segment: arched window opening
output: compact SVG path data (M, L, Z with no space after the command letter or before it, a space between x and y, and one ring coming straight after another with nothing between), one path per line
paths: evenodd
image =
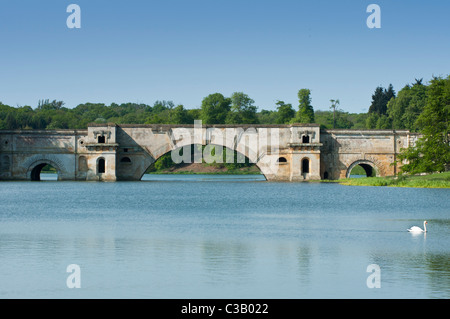
M285 157L281 157L276 161L279 163L287 163L287 159Z
M106 169L105 160L104 158L100 158L98 161L97 168L97 173L100 174L105 173L105 167Z
M102 143L102 144L106 143L106 139L105 136L98 136L98 143Z
M302 138L302 143L310 143L310 139L309 135L303 135Z
M308 158L304 158L302 161L302 172L303 174L311 172L310 171L310 162Z
M119 161L122 163L131 163L131 159L128 157L124 157Z

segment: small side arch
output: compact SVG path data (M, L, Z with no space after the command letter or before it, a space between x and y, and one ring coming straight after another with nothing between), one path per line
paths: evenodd
M362 167L366 173L367 177L374 176L379 176L378 171L379 173L379 170L376 165L372 162L367 160L358 160L354 162L348 167L346 174L346 178L349 178L352 170L354 167L358 165Z
M59 166L53 161L47 159L43 159L33 162L29 167L27 173L27 180L36 181L40 181L40 175L42 170L45 166L49 165L55 168L57 172L58 178L59 181L61 178L61 170Z

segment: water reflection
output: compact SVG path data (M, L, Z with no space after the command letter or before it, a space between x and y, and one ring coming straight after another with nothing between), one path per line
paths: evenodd
M49 173L41 173L40 176L40 180L43 181L57 181L58 179L58 174L54 173L55 174Z
M201 251L202 265L209 282L218 285L233 282L246 282L251 277L252 271L251 265L254 261L255 257L254 255L255 251L251 246L238 242L231 241L229 242L224 242L210 241L202 242L201 247Z
M298 277L300 282L302 286L309 286L311 281L310 273L311 271L311 261L313 254L312 250L310 247L306 246L299 246L297 249L298 272Z

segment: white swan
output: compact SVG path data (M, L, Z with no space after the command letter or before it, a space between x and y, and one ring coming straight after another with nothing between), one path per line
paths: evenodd
M410 232L415 233L426 233L427 231L426 227L427 221L424 221L424 227L423 231L420 227L416 226L414 226L409 229L406 229Z

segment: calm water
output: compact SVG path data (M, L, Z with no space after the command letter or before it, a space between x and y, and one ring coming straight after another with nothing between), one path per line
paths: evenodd
M370 187L348 187L335 184L303 183L272 183L261 181L260 176L148 176L141 182L98 183L94 182L0 182L0 298L399 298L450 298L450 241L449 190ZM69 289L66 285L68 264L78 264L81 270L81 289ZM369 274L366 267L375 263L381 268L381 288L368 289L366 282ZM422 226L425 218L428 222L428 234L415 236L405 230L412 225Z

